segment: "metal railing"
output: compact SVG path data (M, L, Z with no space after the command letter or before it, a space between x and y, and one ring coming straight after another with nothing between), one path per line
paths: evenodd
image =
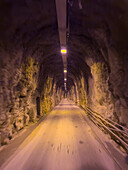
M102 128L110 134L111 138L115 141L120 145L128 152L128 129L125 127L115 122L110 119L106 118L108 119L106 119L98 113L94 111L90 108L86 106L85 107L79 106L86 111L89 117L93 122L95 124L101 128Z

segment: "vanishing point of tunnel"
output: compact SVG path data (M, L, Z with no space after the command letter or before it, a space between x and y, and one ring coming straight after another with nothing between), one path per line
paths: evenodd
M128 0L0 0L0 170L128 170Z

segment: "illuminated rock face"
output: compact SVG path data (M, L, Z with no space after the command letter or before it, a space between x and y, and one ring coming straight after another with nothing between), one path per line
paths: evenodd
M110 91L109 90L108 79L109 81L108 69L105 63L101 63L100 62L93 64L91 67L91 71L94 81L94 87L93 85L94 92L94 96L92 100L94 110L95 110L100 113L102 113L105 117L109 117L112 116L114 107L114 104L112 99L112 95Z
M2 65L0 74L1 76L1 97L0 106L1 104L0 111L1 114L0 119L1 137L0 139L1 145L7 144L11 138L15 135L17 131L21 130L24 126L29 125L30 122L36 122L36 121L39 116L43 116L45 114L57 104L58 104L62 96L60 95L61 91L60 89L60 91L56 93L55 84L53 84L53 78L48 77L42 86L44 86L43 90L39 92L38 86L39 78L39 63L33 58L29 56L30 57L26 57L24 61L17 61L16 59L12 59L15 61L10 61L6 60L4 65ZM16 61L18 62L20 63L16 63Z
M70 30L69 37L67 40L67 54L68 58L67 73L67 92L64 94L64 84L63 65L61 57L57 24L56 9L54 1L49 0L45 1L41 0L36 1L30 0L0 0L0 30L0 129L0 138L1 144L8 143L15 133L31 122L35 122L39 116L43 116L45 114L59 102L64 96L67 96L76 103L83 106L87 105L93 109L93 110L122 124L128 126L128 41L128 23L126 22L128 17L128 3L124 0L115 0L111 1L105 0L100 1L100 0L81 1L81 8L79 7L78 0L74 0L73 3L69 3L68 7L69 23Z

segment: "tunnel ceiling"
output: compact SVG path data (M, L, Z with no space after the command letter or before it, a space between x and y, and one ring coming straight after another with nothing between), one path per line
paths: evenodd
M83 74L85 78L86 82L88 82L88 78L91 77L91 73L90 68L93 62L103 61L109 66L108 49L114 48L119 54L119 56L127 56L128 42L127 44L128 36L128 22L126 22L128 17L128 9L127 11L128 3L126 0L83 0L68 0L67 4L67 14L69 22L69 38L67 38L68 60L68 64L67 68L68 72L67 77L67 88L70 89L74 84L81 76ZM39 90L41 90L43 84L47 78L49 76L53 77L56 84L58 88L63 88L64 81L63 68L63 64L62 59L60 53L60 46L57 22L57 17L56 10L55 1L47 0L48 1L40 0L0 0L0 47L1 53L4 56L6 51L9 55L12 55L12 59L18 53L24 57L17 59L16 63L24 60L28 56L32 56L35 60L39 62L40 66L38 85ZM4 59L1 55L1 64L4 64Z

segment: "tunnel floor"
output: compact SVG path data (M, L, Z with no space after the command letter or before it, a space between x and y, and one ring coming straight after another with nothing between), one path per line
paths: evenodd
M24 141L17 150L3 165L0 169L9 170L68 170L116 170L120 169L118 165L107 151L103 146L97 139L96 135L93 132L91 128L84 118L83 118L81 113L82 111L81 109L70 101L65 99L57 106L56 106L54 110L50 112L50 113L35 129Z

